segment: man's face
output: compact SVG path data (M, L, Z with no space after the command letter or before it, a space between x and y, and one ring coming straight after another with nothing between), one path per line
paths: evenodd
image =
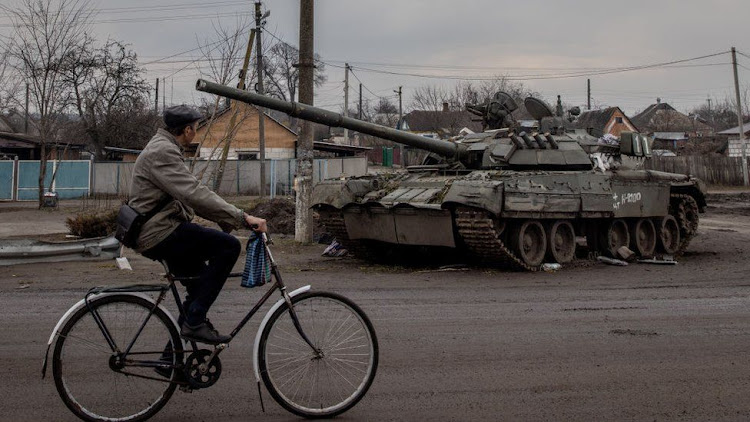
M196 123L193 123L185 128L184 135L184 141L182 145L187 146L192 142L196 135Z

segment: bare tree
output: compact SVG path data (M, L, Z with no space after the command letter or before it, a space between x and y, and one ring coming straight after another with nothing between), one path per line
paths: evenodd
M119 118L124 113L141 108L146 101L150 86L142 76L144 72L138 65L136 54L119 41L107 41L103 47L95 48L92 40L87 37L84 42L71 51L64 59L62 65L63 81L71 87L73 96L73 105L79 116L79 121L94 149L98 159L105 159L104 147L116 143L122 143L123 139L118 139L127 132L138 132L138 128L131 127L130 122ZM152 132L153 127L141 127L148 132ZM144 134L139 134L138 138L143 138Z
M36 122L39 135L40 149L39 202L41 207L45 188L46 166L49 153L48 146L56 142L56 136L61 124L60 117L72 99L70 87L65 83L61 70L65 59L78 48L85 38L85 33L93 13L87 0L21 0L19 7L0 6L10 18L12 27L11 34L6 43L12 62L17 70L30 85L31 102L38 115Z
M12 130L14 130L14 123L11 118L13 114L15 114L18 103L18 95L21 85L18 73L11 65L10 60L11 60L9 50L4 44L0 43L0 119Z
M284 42L278 42L272 46L267 52L264 52L264 77L268 85L266 89L268 95L271 95L286 101L295 101L296 97L299 79L298 68L294 66L299 62L299 49ZM327 81L325 73L325 65L320 59L319 55L314 56L315 64L314 83L317 88Z
M242 59L241 53L245 51L248 41L246 37L249 26L248 20L237 20L235 28L228 28L218 23L213 23L214 38L198 42L201 52L207 63L207 70L201 72L203 76L210 78L224 85L230 84L240 66ZM224 108L220 107L221 96L213 96L213 107L207 107L211 111L204 136L200 139L193 159L190 164L191 171L193 170L197 159L200 155L203 144L211 132L215 118ZM212 158L219 147L230 140L234 133L233 128L228 128L221 141L217 143L208 158ZM207 164L200 174L201 179L208 166Z

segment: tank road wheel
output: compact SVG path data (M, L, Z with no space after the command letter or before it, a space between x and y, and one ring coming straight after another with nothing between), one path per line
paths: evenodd
M540 222L535 220L526 220L519 224L509 233L510 241L514 251L518 254L518 258L525 264L530 267L537 267L543 262L547 247L546 235L544 228Z
M657 228L657 246L659 251L671 255L677 253L681 240L679 226L675 218L671 215L667 215L659 220Z
M563 220L555 220L549 227L547 233L547 259L559 263L566 263L572 261L575 255L576 249L576 244L575 231L573 226L569 221Z
M652 221L646 218L642 218L635 221L631 224L631 248L638 256L645 257L649 257L653 256L657 242L657 237L656 230Z
M601 248L604 252L613 257L617 257L617 251L620 247L629 245L630 241L629 231L627 225L623 219L615 219L605 223L605 228L601 237Z

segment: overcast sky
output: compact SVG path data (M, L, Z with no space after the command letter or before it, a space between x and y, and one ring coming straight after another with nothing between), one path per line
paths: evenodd
M349 62L365 87L364 97L374 101L378 95L394 98L393 89L404 86L404 104L408 107L415 87L434 84L450 87L460 78L473 79L502 75L523 80L525 85L552 103L559 93L567 104L582 105L586 104L586 79L591 78L593 103L597 106L619 106L629 113L640 111L660 97L683 112L706 102L706 98L721 99L734 94L730 54L634 71L560 78L563 74L605 72L618 68L656 64L727 52L733 46L750 56L750 0L649 0L614 1L604 0L526 0L522 1L480 0L447 1L405 0L395 1L319 0L315 2L315 50L327 64L328 83L316 90L316 105L338 111L343 103L343 62ZM143 64L197 47L196 40L214 37L212 19L230 27L243 12L249 16L253 9L252 1L140 0L92 0L92 5L101 9L92 28L101 41L108 37L130 43ZM192 89L201 71L188 61L199 56L195 51L161 62L146 65L149 80L174 74L167 79L167 103L197 103L201 96ZM266 29L280 39L298 46L299 0L264 0L263 7L271 12ZM750 87L750 58L738 56L740 84ZM358 81L351 77L350 101L358 96ZM0 25L0 32L10 30Z

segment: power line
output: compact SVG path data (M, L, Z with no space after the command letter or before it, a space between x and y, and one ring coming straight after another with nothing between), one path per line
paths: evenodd
M180 20L185 20L208 19L228 17L247 17L253 15L248 12L240 12L238 11L233 13L226 13L210 15L204 14L197 14L173 16L174 15L164 16L138 17L96 20L91 21L90 24L96 25L97 24L124 23L137 23L162 22ZM18 25L11 23L2 23L0 27L18 27Z
M642 65L612 68L600 71L582 72L563 73L555 75L519 75L506 77L503 79L514 81L541 80L548 79L560 79L602 75L663 67L709 58L729 53L723 50L722 52L690 58L658 63ZM397 72L367 68L359 66L359 69L378 73L425 78L434 79L446 79L472 81L494 80L498 77L472 77L448 75L429 75L413 73ZM722 63L714 63L710 66L720 65ZM696 65L700 67L705 65Z

